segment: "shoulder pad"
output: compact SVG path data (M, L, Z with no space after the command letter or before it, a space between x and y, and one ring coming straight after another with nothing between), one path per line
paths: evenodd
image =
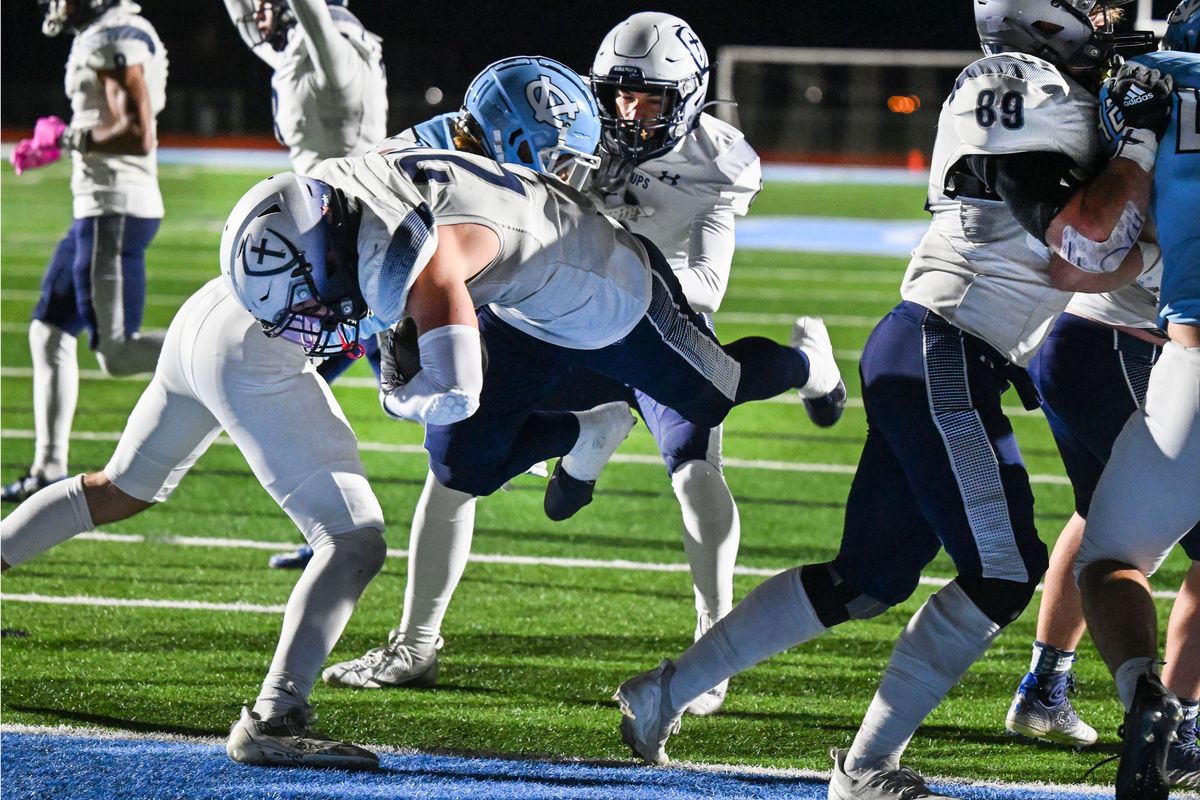
M1090 163L1095 147L1095 120L1096 98L1060 73L1047 61L1023 54L1006 53L983 58L968 66L959 76L943 111L943 125L948 112L955 132L961 143L960 155L1047 151L1064 153L1082 164Z
M148 62L156 53L161 46L154 36L143 28L128 24L117 24L97 30L88 32L79 45L86 53L85 63L88 68L95 70L112 70Z

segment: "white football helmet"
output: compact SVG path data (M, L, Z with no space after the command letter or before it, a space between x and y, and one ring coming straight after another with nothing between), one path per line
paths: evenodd
M706 49L685 20L665 13L644 12L635 14L615 27L605 36L595 58L590 77L593 91L597 98L603 129L602 144L611 155L641 160L651 158L669 149L697 125L707 91L710 67ZM661 97L662 108L658 117L642 120L623 120L616 106L617 94L622 91L654 94Z
M1117 36L1113 31L1113 21L1108 19L1107 10L1129 3L1133 0L974 0L976 25L984 52L990 55L1014 51L1042 58L1060 67L1082 70L1108 66L1115 54L1132 55L1153 50L1153 35L1146 31ZM1098 13L1104 14L1102 25L1097 27L1091 18Z
M288 172L265 179L248 191L233 209L224 228L221 245L221 268L237 300L259 320L267 337L279 336L302 345L309 356L325 357L341 353L362 354L358 339L358 323L368 311L357 282L357 235L359 218L342 192L322 181Z

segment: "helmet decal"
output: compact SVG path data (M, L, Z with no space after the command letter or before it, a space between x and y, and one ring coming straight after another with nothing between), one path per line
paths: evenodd
M574 121L578 113L588 110L583 102L570 99L565 93L554 85L548 75L543 74L526 85L525 95L537 121L560 128L564 126L564 117Z

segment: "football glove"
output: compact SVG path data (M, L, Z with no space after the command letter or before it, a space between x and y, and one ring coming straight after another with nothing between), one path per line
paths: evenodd
M381 357L380 370L380 386L382 391L389 392L406 384L421 370L418 337L415 321L410 317L405 317L399 324L378 334L377 339Z
M1172 96L1173 82L1171 75L1131 62L1122 65L1115 75L1107 81L1107 91L1121 113L1126 128L1137 128L1152 132L1156 139L1161 138L1169 123L1173 102Z
M407 384L421 369L417 327L412 317L405 317L399 324L378 334L377 339L381 356L380 371L380 388L383 393L388 393ZM480 341L482 372L486 374L488 363L488 355L486 347L481 336Z

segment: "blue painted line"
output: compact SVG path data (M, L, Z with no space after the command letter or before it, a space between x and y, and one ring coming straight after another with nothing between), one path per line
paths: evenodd
M287 151L283 149L271 150L212 148L179 148L166 147L158 149L158 160L160 164L203 166L216 168L249 169L274 172L285 171L291 169Z
M929 175L928 170L912 170L905 168L862 167L796 164L763 164L763 178L765 182L804 183L864 184L879 185L906 185L923 186L927 184Z
M834 218L794 217L751 217L738 219L736 223L736 245L738 249L830 253L907 257L928 228L928 223L920 221L898 221Z
M758 774L586 763L414 754L383 754L381 770L370 772L289 768L248 767L230 761L219 744L30 733L3 733L0 737L4 779L0 795L6 800L76 798L83 800L237 799L266 798L273 800L397 800L401 798L458 798L462 800L691 800L702 798L773 800L825 800L827 784L817 779ZM935 787L967 800L1097 800L1096 792L1077 792L1061 787L1046 790L954 784Z

